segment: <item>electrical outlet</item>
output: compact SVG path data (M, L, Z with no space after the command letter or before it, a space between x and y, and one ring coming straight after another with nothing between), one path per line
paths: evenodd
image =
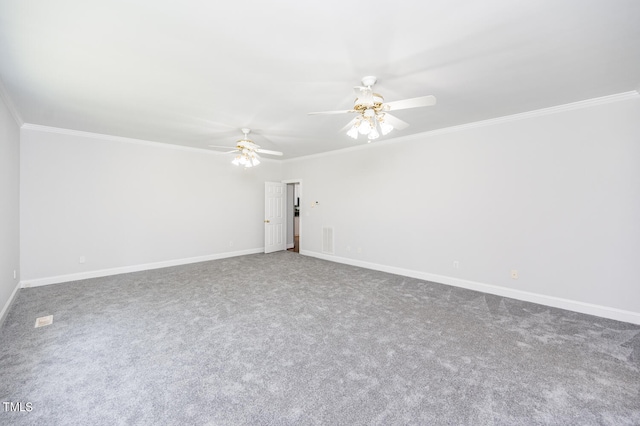
M516 270L511 270L511 278L514 279L518 279L518 271Z
M13 272L13 279L16 279L17 277L17 272L15 269Z
M459 269L459 261L454 261L453 264L454 269Z
M357 253L362 253L362 248L361 247L357 247Z
M79 262L80 264L84 264L86 260L85 256L80 256L79 258Z

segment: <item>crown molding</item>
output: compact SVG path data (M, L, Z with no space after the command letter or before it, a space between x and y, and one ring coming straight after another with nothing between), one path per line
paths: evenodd
M282 161L286 163L302 160L306 160L318 158L370 148L371 145L380 146L410 141L443 134L459 132L470 129L496 125L527 119L565 112L634 99L640 99L640 90L635 90L561 105L490 119L443 128L434 130L375 142L371 144L358 145L331 151L288 159Z
M205 153L216 156L223 156L229 154L225 152L215 151L204 148L199 148L160 142L102 134L54 127L26 123L22 125L21 129L49 133L88 138L113 142L117 142L177 150L201 153ZM273 162L278 162L282 160L260 157L260 161Z
M13 118L18 126L18 127L22 127L24 125L24 121L19 113L16 108L14 103L8 93L1 77L0 78L0 97L3 101L7 107Z
M469 123L431 131L423 133L422 136L428 135L429 136L455 132L461 131L474 128L489 126L511 122L538 117L576 110L633 99L640 99L640 93L635 90L626 92L565 104L501 117Z
M226 152L215 151L205 148L199 148L160 142L131 138L110 135L69 129L54 127L40 125L28 123L24 123L20 129L49 133L88 138L107 141L124 143L178 150L191 152L204 153L216 156L224 156L229 154ZM267 158L260 156L260 162L279 162L283 160Z
M148 146L152 146L185 151L205 152L213 154L218 154L218 152L213 151L202 148L198 148L146 140L110 135L76 130L25 123L21 128L25 130L30 130L47 133L61 134L63 135L88 138L107 141L141 145Z
M564 112L634 99L640 99L640 93L637 89L626 92L531 111L439 129L375 142L374 146L381 146L403 142L476 128L495 125ZM117 136L61 128L25 123L19 124L22 129L90 138L115 142L131 143L135 144L202 153L204 152L214 155L225 155L225 153L207 149ZM262 160L285 163L324 157L369 148L371 144L364 144L321 153L281 160L262 157ZM0 79L0 94L4 100L6 95L9 102L5 100L17 123L23 122L12 104Z

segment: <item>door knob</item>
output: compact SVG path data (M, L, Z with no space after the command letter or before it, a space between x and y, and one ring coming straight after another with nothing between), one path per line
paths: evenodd
M266 219L263 221L266 223L270 223L270 221Z

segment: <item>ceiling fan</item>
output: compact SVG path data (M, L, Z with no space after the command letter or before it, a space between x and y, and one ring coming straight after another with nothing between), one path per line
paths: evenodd
M431 95L390 102L385 103L382 95L373 92L373 87L378 79L374 76L365 76L362 80L363 86L356 86L354 89L356 96L353 109L338 111L314 112L308 113L309 115L324 114L358 113L358 115L345 126L341 131L347 130L347 135L357 140L358 134L366 135L369 141L376 139L382 134L385 135L395 128L401 130L410 125L390 114L389 111L393 111L418 107L433 106L436 102L436 98Z
M226 153L232 153L236 152L239 154L232 160L232 164L240 166L241 165L247 168L259 165L260 163L258 153L271 155L282 156L283 152L262 149L256 144L248 138L250 131L247 127L240 130L243 132L244 136L236 142L236 147L228 147L209 145L210 148L232 149Z

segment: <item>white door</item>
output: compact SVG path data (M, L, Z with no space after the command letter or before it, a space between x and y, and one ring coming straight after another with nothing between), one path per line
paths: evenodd
M286 249L285 232L285 212L286 190L286 184L277 182L265 182L265 218L264 222L265 244L265 253L269 253Z

